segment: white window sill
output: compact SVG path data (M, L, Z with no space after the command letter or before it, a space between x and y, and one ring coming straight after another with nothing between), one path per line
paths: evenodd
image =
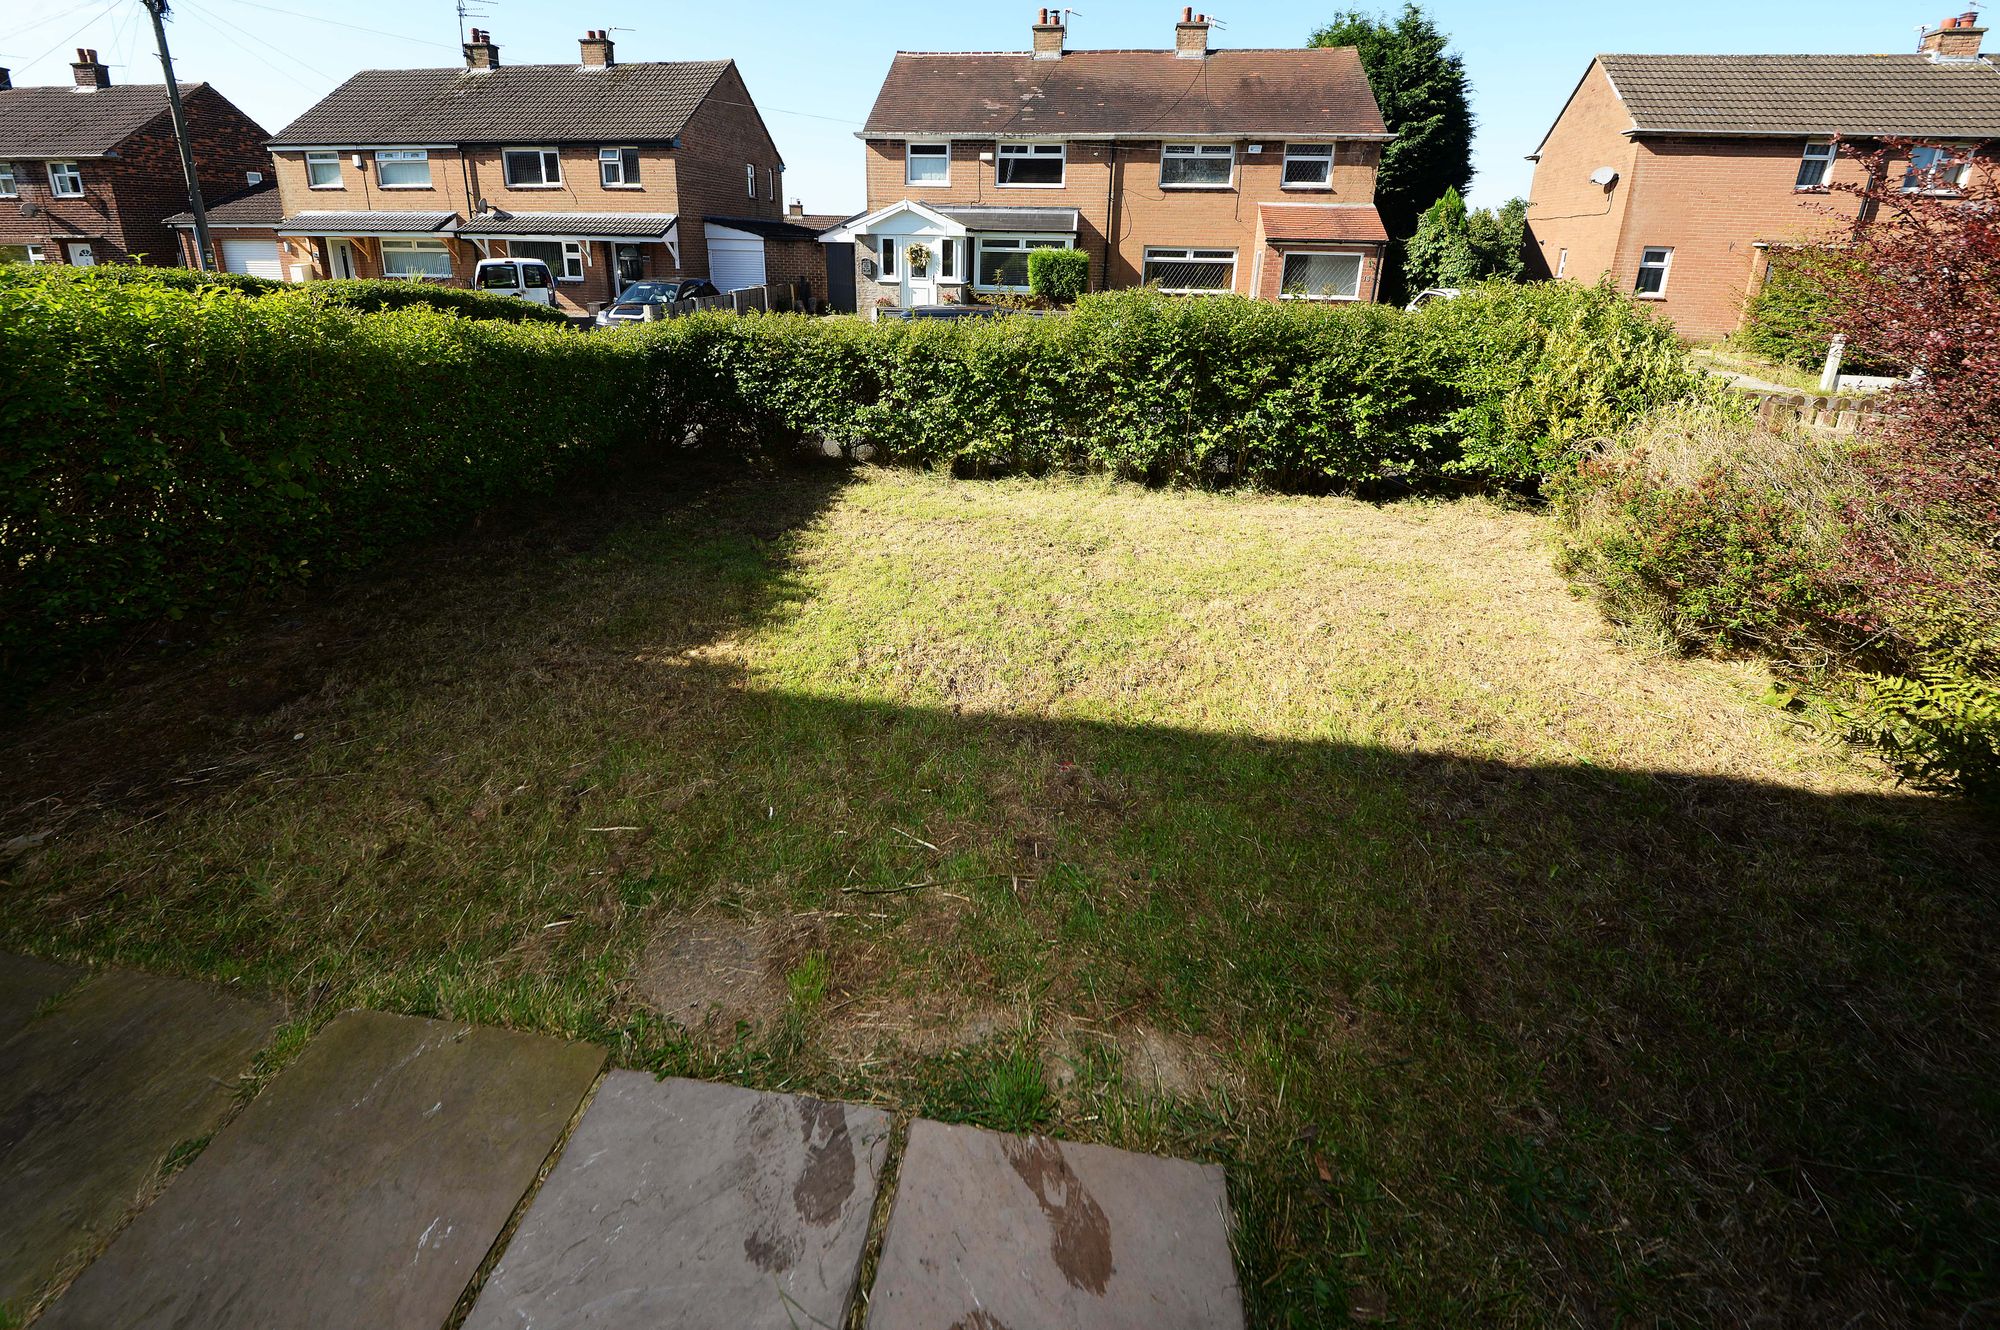
M329 185L309 185L309 189L313 191L330 192L334 192L343 191L345 188L344 184L331 184Z
M1236 187L1233 182L1224 184L1167 184L1162 182L1159 187L1164 190L1187 192L1226 192L1232 190Z
M951 184L950 180L928 182L912 181L906 180L905 187L911 189L949 189Z
M1066 188L1066 183L1040 184L1030 184L1004 183L996 181L995 187L1003 189L1027 189L1058 190Z
M378 184L377 188L383 190L416 191L434 191L434 186L429 184L417 185L402 185Z
M620 183L618 184L605 184L601 187L607 190L641 191L646 187L639 183Z
M508 184L504 187L510 191L555 190L563 188L562 181L553 183L531 184Z
M1281 189L1286 192L1319 193L1333 193L1331 183L1315 184L1287 183L1281 185Z
M1668 298L1664 292L1651 293L1635 292L1634 299L1649 301L1663 301Z

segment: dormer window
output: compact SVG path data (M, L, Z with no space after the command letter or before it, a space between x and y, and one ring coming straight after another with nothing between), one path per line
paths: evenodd
M1835 145L1830 141L1809 141L1805 147L1795 185L1798 190L1822 190L1827 184L1835 154Z
M553 188L562 185L560 154L554 149L527 148L503 150L503 174L508 188Z

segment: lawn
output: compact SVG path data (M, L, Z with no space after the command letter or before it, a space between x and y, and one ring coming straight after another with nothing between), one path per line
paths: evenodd
M1212 1159L1228 1165L1247 1301L1257 1324L1956 1324L1968 1305L2000 1294L2000 987L1991 832L1946 802L1902 793L1794 727L1753 665L1652 659L1620 644L1551 570L1546 519L1481 500L1400 503L1157 492L1089 481L956 482L920 473L825 467L703 483L624 478L416 552L394 571L130 652L0 734L0 946L277 988L311 1021L360 1004L604 1040L624 1065L872 1100L910 1112Z

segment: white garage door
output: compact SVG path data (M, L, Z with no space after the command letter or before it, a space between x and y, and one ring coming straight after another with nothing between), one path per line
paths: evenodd
M223 239L222 243L224 271L279 280L285 278L277 242L270 240Z
M766 281L764 239L710 224L706 229L709 257L710 279L720 291L727 292L739 289L764 285Z

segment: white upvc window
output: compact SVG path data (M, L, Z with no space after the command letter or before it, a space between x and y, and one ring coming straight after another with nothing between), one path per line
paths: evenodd
M581 282L584 277L584 257L581 242L553 240L541 241L514 240L508 243L508 257L539 260L563 283Z
M1329 189L1335 149L1333 144L1304 144L1295 143L1285 145L1281 188L1295 190Z
M563 181L559 151L548 148L516 148L503 150L503 177L508 188L546 188L559 187Z
M1067 238L1024 236L979 236L977 240L977 255L973 282L977 289L995 291L1025 291L1029 288L1028 255L1034 249L1068 247L1072 242Z
M29 244L24 247L26 251L26 262L32 265L40 265L46 263L46 256L43 247L39 244Z
M1567 261L1569 252L1567 248L1560 248L1554 276L1559 280L1565 276Z
M608 147L600 149L599 155L601 184L607 188L638 188L641 184L639 150L634 147Z
M1666 293L1672 259L1674 251L1671 247L1645 247L1642 252L1635 285L1635 294L1642 298L1663 298Z
M897 275L898 254L897 247L899 242L896 237L882 236L878 238L879 264L879 275L884 280L896 279Z
M1971 151L1964 145L1931 144L1912 147L1909 166L1901 186L1903 192L1920 192L1946 194L1956 193L1966 182L1970 169Z
M1161 188L1188 189L1207 189L1228 188L1233 182L1235 148L1230 144L1169 144L1162 146L1160 181Z
M74 198L84 196L83 180L78 165L74 162L49 162L47 169L52 194L56 197Z
M0 162L0 198L18 198L19 187L14 165L10 162Z
M757 197L757 170L754 164L746 164L746 188L747 196L753 200Z
M958 257L962 241L952 238L946 238L938 241L938 276L941 281L954 282L960 281Z
M1062 143L1000 143L996 155L996 185L1004 187L1029 188L1059 188L1064 185L1066 174L1066 145Z
M1287 299L1350 301L1359 299L1365 257L1357 252L1300 252L1284 252L1281 276L1281 297Z
M304 158L309 189L340 189L344 187L339 155L338 151L306 151Z
M429 188L432 182L428 151L423 149L377 150L374 155L378 184L383 188Z
M1144 250L1143 281L1166 292L1187 294L1229 292L1234 289L1236 251L1227 249L1167 248L1149 247Z
M451 257L445 242L440 240L386 238L380 241L384 276L393 279L449 279L452 275Z
M1834 143L1830 141L1808 141L1805 145L1794 187L1799 190L1815 190L1823 188L1827 185L1836 152Z
M906 148L906 186L944 186L949 184L950 170L950 147L948 143L907 143Z

